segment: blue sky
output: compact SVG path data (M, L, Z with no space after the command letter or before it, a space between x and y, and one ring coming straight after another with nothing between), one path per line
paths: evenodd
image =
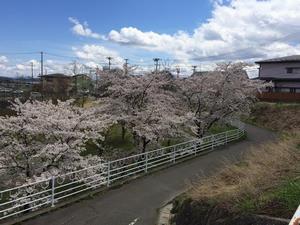
M100 33L106 33L113 29L117 30L128 26L137 27L142 30L153 31L161 33L174 33L179 30L183 30L192 32L195 27L200 24L208 18L211 12L212 5L210 1L191 0L187 2L176 3L174 0L134 0L122 1L118 0L102 1L91 0L79 1L65 1L53 0L49 1L31 0L27 1L13 0L1 1L0 18L0 27L5 28L0 37L0 52L12 52L44 50L51 49L52 52L58 50L70 49L71 45L76 45L82 43L93 43L93 40L81 39L73 35L70 30L71 27L68 18L73 17L81 21L87 21L91 27Z
M106 62L106 56L112 56L115 66L121 66L124 58L129 58L131 64L138 64L145 70L153 65L152 57L160 57L164 63L173 68L179 66L184 70L191 71L191 65L196 65L201 69L210 69L215 62L224 61L240 61L253 62L260 59L295 54L300 54L300 13L300 0L286 0L283 5L281 0L190 0L186 1L164 0L130 0L124 1L118 0L102 1L80 0L76 1L58 0L45 1L31 0L26 1L14 0L3 0L0 4L0 25L2 29L0 37L0 75L27 75L30 71L30 62L34 63L37 69L39 65L39 51L45 51L45 67L48 72L70 72L70 64L74 59L85 68L102 67ZM15 53L36 52L33 54L15 54Z

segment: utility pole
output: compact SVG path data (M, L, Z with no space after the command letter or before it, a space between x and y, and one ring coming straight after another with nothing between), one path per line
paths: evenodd
M197 66L195 65L192 66L193 70L193 75L196 71Z
M159 65L160 58L155 58L153 59L155 66L155 71L157 74L158 69L158 65Z
M41 66L40 70L41 68L40 75L43 76L44 67L43 69L44 64L43 66L44 60L44 56L43 58L44 54L43 51L40 52L41 56L40 60Z
M108 68L110 72L111 67L111 63L112 57L107 57L108 61Z
M74 60L73 65L73 72L75 79L75 94L77 95L78 88L77 85L77 64L76 60Z
M33 62L31 62L31 91L33 91L33 79L34 67Z
M128 60L130 59L123 59L125 60L124 67L124 72L126 76L128 73Z
M180 71L180 67L178 65L176 68L177 78L179 78Z
M96 69L96 73L95 71L96 77L96 89L98 89L99 83L98 84L99 72L99 68L97 65Z
M40 53L40 58L41 56L40 61L40 78L41 86L42 100L44 97L43 93L44 91L43 76L43 69L44 71L43 65L44 61L43 54L44 54L42 50Z
M76 75L77 73L77 63L75 59L73 62L73 74Z

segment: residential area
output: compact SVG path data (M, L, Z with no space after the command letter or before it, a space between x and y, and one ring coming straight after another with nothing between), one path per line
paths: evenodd
M0 40L0 224L7 225L294 225L300 225L300 46L300 2L293 0L282 1L276 0L215 0L176 2L170 0L160 1L79 1L74 4L55 0L41 4L36 0L23 1L1 1L0 25L4 28Z

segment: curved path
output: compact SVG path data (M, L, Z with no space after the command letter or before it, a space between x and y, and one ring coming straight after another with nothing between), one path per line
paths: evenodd
M203 156L189 160L169 168L138 179L124 185L117 189L111 190L102 195L100 194L91 199L81 201L68 206L21 223L23 225L128 225L137 218L135 225L155 225L157 216L157 209L177 195L185 190L188 182L202 175L208 175L212 173L222 166L224 159L232 161L240 160L241 156L250 149L250 147L275 138L275 134L263 129L247 125L246 128L248 135L247 139L241 142L232 144Z

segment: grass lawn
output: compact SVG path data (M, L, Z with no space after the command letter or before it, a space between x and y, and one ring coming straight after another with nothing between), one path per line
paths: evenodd
M255 104L249 117L243 119L245 122L261 127L275 131L283 131L295 129L299 128L300 124L300 103L273 103L259 102Z
M135 146L132 134L131 133L126 131L124 138L124 141L122 138L122 129L120 125L116 124L112 126L107 134L106 138L104 142L104 146L112 148L117 148L121 149L125 151L129 151L134 149L135 147Z
M216 134L227 131L231 130L236 129L236 128L230 125L226 124L214 124L209 130L209 134Z
M106 154L110 155L111 151L121 151L123 155L129 154L135 151L137 147L134 142L132 134L129 132L125 133L124 141L122 138L122 127L118 124L114 124L109 130L106 135L105 140L101 144L103 149L99 149L96 145L88 142L86 146L87 150L82 154L85 155L91 154L94 155L99 155ZM175 138L162 139L158 145L151 145L151 143L147 146L148 150L151 150L159 148L159 146L164 147L177 144L186 141L186 137L173 137ZM223 124L217 124L212 126L208 134L214 134L234 129L232 126ZM191 137L193 138L191 132L188 132ZM106 151L103 150L106 149Z
M198 181L194 183L190 191L187 193L188 197L197 202L203 202L217 206L220 206L232 213L237 214L263 214L276 217L291 218L294 212L298 206L300 201L300 166L299 162L300 158L300 132L295 132L282 136L281 140L271 143L262 145L258 148L253 149L249 154L247 154L242 162L235 164L230 164L213 176Z
M290 179L285 181L281 184L279 186L275 187L271 190L267 191L262 195L256 198L250 197L244 199L236 205L237 209L243 213L265 214L276 217L276 216L281 215L281 217L287 218L291 217L291 213L295 211L299 204L300 198L300 178L296 179Z

